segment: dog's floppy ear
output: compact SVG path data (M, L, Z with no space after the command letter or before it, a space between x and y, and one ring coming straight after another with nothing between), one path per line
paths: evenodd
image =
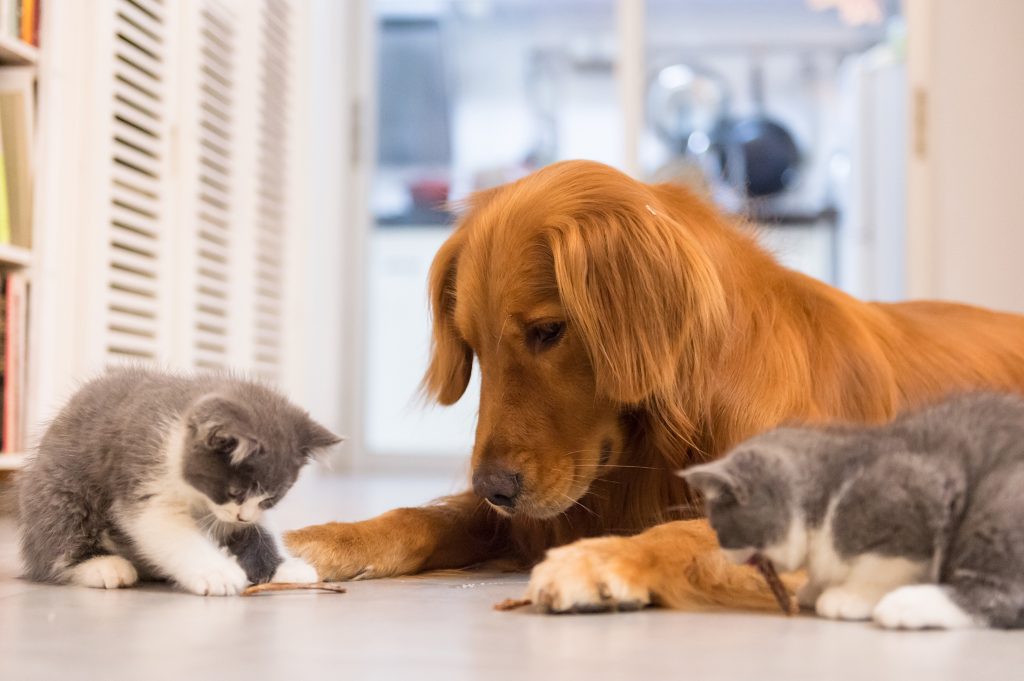
M429 294L433 323L431 354L428 368L421 385L424 392L441 404L448 405L455 403L465 391L469 381L472 369L473 354L469 346L459 336L454 326L455 284L458 255L462 245L462 231L456 231L440 248L431 265L429 276Z
M696 381L716 353L725 328L726 308L724 293L712 261L691 231L657 204L654 194L643 185L634 182L635 186L610 188L604 199L592 200L583 208L552 227L550 241L560 298L569 318L584 342L595 370L599 390L621 403L637 405L654 400L672 401L681 376Z

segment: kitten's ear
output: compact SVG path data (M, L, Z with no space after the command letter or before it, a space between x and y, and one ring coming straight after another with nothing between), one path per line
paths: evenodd
M206 449L218 452L230 458L231 465L236 465L244 460L258 448L258 444L250 438L241 434L248 413L242 406L231 400L217 395L208 395L197 402L192 408L188 421L189 428L195 441L202 442Z
M304 451L312 458L326 449L342 442L344 438L337 436L329 430L310 418L307 418L303 440L304 444Z
M747 501L747 495L745 487L729 470L724 461L719 461L682 470L676 473L681 477L692 487L700 491L707 501L723 498L731 498L741 505Z

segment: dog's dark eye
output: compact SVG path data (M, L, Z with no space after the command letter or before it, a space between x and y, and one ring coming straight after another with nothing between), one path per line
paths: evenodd
M534 352L540 352L554 346L563 336L566 328L564 322L557 321L555 322L547 322L531 325L526 332L526 341L529 348Z

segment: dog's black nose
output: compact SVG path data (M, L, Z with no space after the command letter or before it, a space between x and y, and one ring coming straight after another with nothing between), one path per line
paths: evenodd
M521 476L517 473L503 469L488 468L475 472L473 476L473 488L475 493L496 506L512 509L521 491Z

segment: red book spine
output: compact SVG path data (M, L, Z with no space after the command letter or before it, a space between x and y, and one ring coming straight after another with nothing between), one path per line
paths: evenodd
M8 274L6 292L5 357L3 415L3 448L5 452L18 451L21 445L20 418L21 369L20 364L22 349L22 307L24 303L23 296L24 289L22 280L15 274Z

